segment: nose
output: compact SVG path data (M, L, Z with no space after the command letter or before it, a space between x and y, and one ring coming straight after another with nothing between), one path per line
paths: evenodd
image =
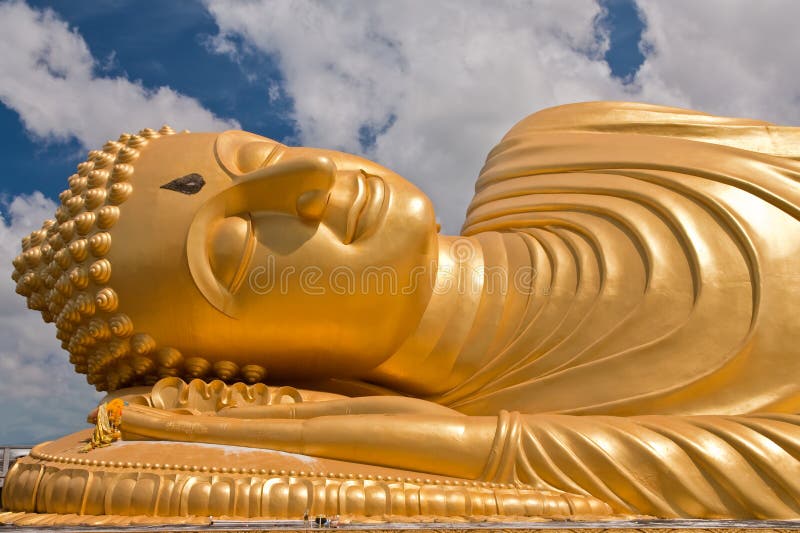
M312 189L301 194L296 201L296 207L298 215L303 218L310 221L317 221L321 220L329 198L329 191L321 189Z
M308 191L329 191L333 185L336 173L336 166L328 157L319 156L307 158L283 161L260 168L236 178L233 185L220 194L225 197L225 205L226 217L244 212L274 211L297 214L298 200Z
M308 191L328 191L332 188L336 172L336 165L324 155L276 162L234 178L233 184L207 201L195 214L187 235L186 250L189 268L196 285L209 302L221 311L231 316L236 316L235 302L231 291L241 277L243 265L236 259L251 246L250 214L264 211L281 212L298 216L298 206L309 211L320 207L297 201Z

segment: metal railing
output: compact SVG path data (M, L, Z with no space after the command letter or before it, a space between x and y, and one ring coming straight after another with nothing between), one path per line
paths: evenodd
M7 472L8 472L18 458L23 457L29 454L32 447L24 445L18 446L0 446L0 490L2 490Z

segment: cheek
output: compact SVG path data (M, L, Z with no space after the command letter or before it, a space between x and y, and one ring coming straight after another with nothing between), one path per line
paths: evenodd
M435 216L429 202L422 198L413 197L401 202L394 202L390 205L383 225L370 241L370 245L377 250L383 250L377 255L385 257L393 257L401 263L417 263L419 257L427 258L436 256L436 231Z

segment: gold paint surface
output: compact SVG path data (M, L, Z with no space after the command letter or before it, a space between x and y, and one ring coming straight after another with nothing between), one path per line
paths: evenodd
M37 446L28 457L19 460L9 474L3 496L6 508L19 512L55 514L172 517L222 517L296 519L309 515L372 517L420 517L446 516L559 518L587 516L611 516L610 507L593 498L496 483L486 483L260 449L187 443L117 442L86 454L80 450L90 434L87 430Z
M392 171L357 156L326 150L290 147L247 132L177 133L168 128L124 135L90 154L69 179L55 217L25 239L13 275L19 293L55 327L72 363L96 388L128 402L121 417L122 442L87 454L120 453L114 463L138 463L201 443L229 446L243 454L289 453L315 461L336 461L342 471L417 480L414 490L392 489L386 482L329 488L331 481L277 481L274 516L293 516L311 499L359 508L357 514L505 515L610 514L668 517L789 519L800 518L800 349L796 339L800 318L800 129L644 104L597 102L546 109L519 122L487 156L460 236L438 235L433 206L422 192ZM232 516L255 516L265 510L241 505L239 495L279 478L247 470L218 483L198 474L180 474L197 489L177 489L175 478L103 472L101 483L91 465L66 461L56 452L23 461L11 473L3 504L12 511L116 513L126 505L140 514L155 514L163 494ZM443 490L445 481L464 483L458 491ZM213 467L211 457L199 457L195 467Z

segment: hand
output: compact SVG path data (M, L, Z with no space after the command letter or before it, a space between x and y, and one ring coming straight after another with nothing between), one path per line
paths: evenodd
M308 419L327 416L379 414L410 414L448 416L465 416L458 412L440 405L420 399L397 396L376 396L370 397L347 398L336 400L320 401L266 405L232 406L224 407L217 412L217 416L244 419Z

